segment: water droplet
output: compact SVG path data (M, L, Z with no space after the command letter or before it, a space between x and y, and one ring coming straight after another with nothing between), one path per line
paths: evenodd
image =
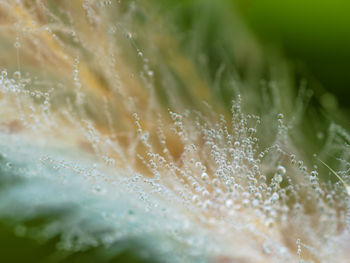
M225 205L227 208L231 208L233 204L233 200L231 199L229 199L225 201Z
M207 198L207 196L208 198L210 194L209 193L205 188L202 192L202 195Z
M274 192L271 198L272 201L275 201L279 199L279 194L275 192L275 194Z
M209 178L209 177L207 173L202 173L201 178L203 181L207 181Z
M128 39L132 39L133 36L132 33L128 32L127 31L126 35Z
M283 181L283 176L281 174L277 173L273 176L275 177L273 178L275 182L280 183Z
M278 119L283 119L284 117L285 116L281 113L280 112L277 116Z
M277 173L281 175L284 175L286 172L286 168L283 166L279 165L277 168Z
M264 252L267 254L270 254L271 252L271 250L268 244L265 242L263 245Z
M266 220L265 225L266 227L271 228L274 226L274 222L273 219L270 218Z
M318 176L318 172L316 171L311 171L311 176L314 177Z
M143 142L146 142L149 136L149 133L148 132L144 132L144 133L141 138L142 143Z
M259 201L256 199L254 199L252 203L252 206L255 207L259 205Z
M200 199L198 195L193 195L192 200L192 202L197 203L201 200Z
M246 208L249 204L249 199L243 199L242 203Z
M102 191L102 187L100 185L96 185L94 189L96 192L101 192Z
M220 183L221 182L217 179L214 179L212 180L212 184L214 187L218 187Z
M15 71L13 74L13 78L17 80L21 78L21 73L19 71Z
M203 207L205 209L206 209L210 208L213 204L211 200L206 200L205 202L204 200Z
M16 49L21 47L20 43L17 41L14 43L14 46Z

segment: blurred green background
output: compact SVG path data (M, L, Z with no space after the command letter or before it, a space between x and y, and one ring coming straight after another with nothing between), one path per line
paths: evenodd
M322 0L318 1L310 0L295 0L291 1L269 0L260 1L256 0L238 0L234 2L244 20L265 44L277 46L281 47L287 56L294 64L296 71L300 74L304 74L310 78L314 78L313 87L320 96L326 91L334 94L336 99L333 103L339 103L341 107L349 109L350 105L348 102L349 96L350 74L350 2L345 0ZM323 103L331 103L333 102L327 101L327 97L320 98ZM328 95L328 100L332 98Z
M348 102L350 79L350 2L343 0L328 1L300 0L288 0L284 1L276 0L221 0L217 1L199 0L182 0L176 1L166 0L154 2L174 28L182 47L193 59L201 72L201 77L205 78L211 85L213 96L219 95L226 105L230 105L231 101L235 94L232 88L232 81L242 80L244 88L256 86L261 79L270 80L286 79L287 75L292 77L293 89L300 89L300 80L305 79L308 87L312 90L319 106L329 112L340 109L348 115L350 107ZM286 74L279 74L285 70L290 72Z

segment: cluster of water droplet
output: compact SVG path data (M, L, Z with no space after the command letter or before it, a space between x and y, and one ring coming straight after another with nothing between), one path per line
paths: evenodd
M264 141L264 135L259 134L259 125L271 125L261 122L261 117L242 113L240 96L233 103L230 117L214 113L210 107L196 111L187 110L180 114L173 109L165 114L155 94L155 75L145 52L138 46L134 32L122 28L123 35L142 64L140 72L132 72L123 83L122 70L117 70L116 36L121 27L118 23L107 26L108 48L107 62L94 57L95 61L109 66L105 78L111 81L109 87L113 94L110 105L105 94L101 100L91 98L94 82L80 71L82 58L75 56L71 63L74 100L68 96L62 101L60 89L70 90L61 83L51 83L54 89L40 90L30 85L32 80L16 70L10 78L5 68L0 75L0 91L8 111L0 116L10 116L31 130L27 136L46 137L40 156L29 165L23 174L47 178L52 177L63 185L80 183L86 186L86 192L79 193L87 203L90 195L99 200L100 205L90 209L106 224L116 230L101 237L102 242L109 244L130 236L140 236L159 232L159 225L163 224L170 239L190 247L193 255L198 255L205 246L209 254L232 253L231 246L243 246L236 237L243 235L245 240L252 236L260 250L277 262L287 262L305 255L314 260L329 260L336 249L340 228L349 227L349 201L340 200L341 185L333 186L320 181L317 166L310 170L288 147L288 128L283 114L278 114L270 132L277 134L276 139L269 147L263 148L258 141ZM61 249L82 249L86 246L95 246L100 241L70 229L60 244ZM81 154L80 158L54 153L47 154L45 148L51 148L55 141ZM88 1L84 1L82 7L91 26L95 27L101 23L96 11ZM147 92L146 100L142 102L145 93L127 92L138 77ZM83 42L85 50L99 54L101 47L95 47ZM159 248L164 254L172 252L170 242ZM112 5L112 1L99 1L98 10ZM12 162L6 162L5 171L18 169ZM15 230L21 236L27 231L20 224ZM16 140L31 141L16 134ZM71 196L64 193L60 198L65 201ZM195 234L190 231L191 226L201 234ZM79 39L76 30L72 30L74 38ZM208 237L215 237L215 242L206 241ZM53 35L50 27L46 27L49 34ZM85 209L86 204L76 202ZM142 108L141 104L148 104L147 108ZM15 44L17 50L22 46ZM314 254L316 248L320 255ZM348 206L346 215L344 208Z

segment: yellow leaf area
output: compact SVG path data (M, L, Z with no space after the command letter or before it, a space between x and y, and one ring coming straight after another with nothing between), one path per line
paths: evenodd
M50 97L51 109L50 115L64 130L71 129L69 138L62 133L62 129L51 129L52 135L57 138L61 135L65 142L89 151L97 150L95 144L80 135L82 129L89 130L84 122L77 125L73 123L86 119L93 122L94 128L100 137L112 139L126 156L128 163L144 171L149 170L137 156L147 153L147 147L134 139L141 136L136 134L136 125L132 114L137 112L143 130L149 132L154 152L163 151L163 147L157 138L158 118L159 113L165 127L172 123L167 110L175 105L162 104L157 90L163 90L172 101L177 103L177 110L186 109L185 99L189 99L195 105L200 105L203 100L212 103L207 84L200 78L194 65L181 51L179 45L171 35L161 30L153 30L154 26L162 23L160 16L156 14L148 22L143 24L130 18L122 6L98 8L95 1L42 1L6 1L0 3L1 24L0 29L0 45L4 47L0 53L1 67L5 67L10 74L18 69L23 77L27 76L32 80L26 88L31 91L53 91L56 95ZM179 137L167 128L164 132L166 139L166 146L169 151L169 158L179 159L184 150L184 146ZM170 68L185 86L186 94L176 87L168 87L166 81L156 73L165 67ZM147 55L150 65L155 67L155 74L150 77L143 73L143 61L138 58L136 45L141 46L143 53ZM22 112L4 114L6 118L2 125L10 126L14 123L20 123L19 119ZM115 159L121 167L126 166L125 159L111 150L109 158ZM108 15L108 8L113 8L113 16L118 17L118 21L122 21L121 17L125 16L125 26L121 25ZM83 105L77 105L77 97L83 96ZM132 40L124 34L132 28ZM29 114L29 110L24 107L20 110ZM15 99L7 99L8 103L14 103ZM146 35L147 39L142 41L142 35ZM13 43L19 42L18 47ZM22 98L27 100L32 98Z

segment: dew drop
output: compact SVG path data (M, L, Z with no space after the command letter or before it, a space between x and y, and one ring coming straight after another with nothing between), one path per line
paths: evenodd
M200 199L198 195L193 195L192 200L193 203L198 203Z
M203 181L207 181L209 178L208 174L204 172L203 174L202 172L201 178Z
M266 227L271 228L274 226L274 222L273 219L269 218L270 219L266 220L265 225Z
M271 250L268 244L266 243L264 243L263 246L264 251L266 254L270 254L271 252Z
M283 181L283 176L281 174L277 173L273 176L275 177L273 178L275 182L280 183Z
M231 199L229 199L225 201L225 205L227 208L231 208L233 204L233 200Z
M142 142L146 142L149 136L149 134L150 133L146 132L142 135L141 140Z
M21 47L20 43L17 41L14 43L14 47L17 49Z
M281 175L284 175L286 172L286 168L283 166L279 165L277 168L277 173Z
M17 80L21 78L21 73L19 71L15 71L13 74L13 78Z
M209 197L209 195L210 195L208 191L204 189L202 192L202 195L205 197Z
M96 185L94 189L96 192L101 192L102 191L102 187L100 185Z
M220 183L221 182L217 179L214 179L212 180L212 184L214 187L218 187Z
M247 207L249 204L249 199L243 199L243 201L242 202L245 207Z
M256 199L254 199L252 203L253 208L254 207L257 207L259 205L259 201Z
M128 39L132 39L133 35L132 37L132 33L128 32L127 31L126 36Z
M206 200L205 202L204 200L203 207L204 209L208 209L209 208L213 205L212 201L208 200Z
M318 174L318 172L316 171L311 171L311 175L312 177L316 177Z
M275 201L279 199L279 194L275 192L275 194L274 192L271 198L272 201Z

